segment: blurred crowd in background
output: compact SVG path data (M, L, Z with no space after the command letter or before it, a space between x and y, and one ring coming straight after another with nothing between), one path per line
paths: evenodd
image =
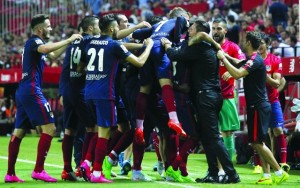
M100 15L108 11L127 10L132 11L129 20L133 25L145 19L153 14L153 9L159 7L164 11L163 17L167 17L169 10L169 6L175 5L197 3L207 3L209 8L207 12L203 13L201 12L197 15L192 15L192 19L200 18L206 21L211 22L215 17L222 16L227 19L229 31L227 37L232 41L240 45L247 31L256 30L267 33L272 36L272 43L273 53L285 57L296 56L300 56L300 48L298 51L296 46L300 46L299 39L299 4L287 5L287 12L280 13L272 11L271 6L277 1L267 0L263 4L248 12L243 12L241 8L241 0L194 0L190 1L184 0L70 0L66 1L59 0L55 1L49 1L49 12L52 17L65 11L69 14L77 14L79 20L86 15ZM0 69L21 68L22 50L24 43L30 34L30 28L19 34L15 34L8 32L0 38ZM53 34L49 42L53 42L60 41L76 31L76 27L67 22L62 22L53 26ZM25 1L31 1L31 9L38 12L40 0L18 0L18 4ZM63 61L64 55L57 60L52 62L48 61L46 66L54 67L61 66ZM277 2L284 6L286 6L282 1ZM286 50L281 50L283 46Z
M164 15L160 16L167 18L170 6L200 3L207 3L208 11L204 12L200 12L196 15L192 15L191 19L201 19L211 23L213 19L220 16L225 17L228 23L228 29L227 38L235 43L240 44L244 39L246 32L255 30L267 33L271 36L272 40L270 46L270 50L275 54L282 57L289 57L300 56L299 27L299 4L292 4L286 5L283 0L265 0L263 4L248 12L242 11L240 0L193 0L189 1L185 0L67 0L69 1L59 0L53 1L47 0L43 1L35 0L8 0L16 6L22 6L22 3L27 3L30 7L31 14L40 13L39 7L46 7L52 17L62 14L72 15L76 15L79 21L86 15L100 15L106 12L111 11L129 10L131 14L128 18L132 24L136 24L152 15L155 8L161 8ZM27 28L24 32L16 34L12 32L6 32L0 31L0 69L21 68L22 56L22 50L25 42L30 35L29 22ZM0 123L7 123L13 125L16 109L13 97L0 98L0 106L1 112L0 119ZM76 26L72 25L70 20L68 20L52 26L54 30L49 42L56 42L66 38L77 31ZM64 54L60 58L55 61L48 61L46 66L53 67L61 66L64 58ZM276 2L276 7L287 11L274 11L274 5ZM56 105L58 99L53 99L53 105ZM3 9L3 4L4 0L0 0Z

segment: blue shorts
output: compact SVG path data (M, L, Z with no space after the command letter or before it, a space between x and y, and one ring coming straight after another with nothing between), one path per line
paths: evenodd
M197 133L195 117L194 108L193 110L192 104L189 98L186 94L178 92L179 91L174 91L176 104L176 110L178 117L179 121L182 125L182 127L186 133L190 136L194 137L198 136L195 134Z
M282 111L281 106L279 101L277 101L271 104L272 112L271 120L270 124L270 128L275 128L279 127L283 128L284 124L283 114Z
M126 124L129 120L128 121L129 117L128 119L127 109L125 107L125 103L124 105L123 98L120 96L116 96L116 101L115 103L117 111L117 123L122 123L126 122Z
M15 96L16 100L17 111L16 116L15 128L27 128L29 127L28 123L32 124L31 125L31 128L35 128L35 126L45 125L47 124L54 123L54 115L53 113L50 105L46 99L43 95L44 94L28 95L18 95L18 91Z
M265 142L268 135L268 130L269 124L271 117L271 106L270 104L266 102L266 104L262 106L257 108L253 107L248 107L247 110L247 121L248 135L248 139L249 143L258 142Z
M170 60L165 52L160 45L158 46L154 46L151 51L151 53L147 61L144 65L140 70L141 78L141 84L142 86L151 84L155 78L155 80L158 80L164 78L168 79L172 79L172 73L171 64Z
M64 121L64 128L77 130L79 126L91 128L95 126L95 116L93 116L93 113L89 106L86 102L84 98L84 94L82 93L75 93L64 92L63 99L64 111L63 115Z
M92 99L88 99L87 101L92 107L96 115L96 124L100 127L109 128L107 127L112 127L117 125L117 118L115 102L112 100Z
M132 76L128 78L125 83L125 95L127 102L128 106L127 107L127 115L131 125L131 129L136 128L135 108L136 106L136 99L139 92L140 86L139 81L137 76Z

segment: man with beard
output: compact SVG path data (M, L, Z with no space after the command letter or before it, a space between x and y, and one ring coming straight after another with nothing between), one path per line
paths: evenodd
M38 145L38 149L35 168L31 175L33 179L40 180L47 182L57 182L57 179L50 176L44 169L44 163L51 144L51 141L56 131L54 120L54 116L50 106L43 94L41 89L42 81L42 75L46 58L49 58L53 60L60 56L65 50L67 46L77 38L83 38L78 34L73 34L69 39L54 43L46 43L44 42L50 38L50 33L52 30L49 18L49 16L44 14L38 14L33 17L31 21L31 27L33 35L26 41L23 51L22 65L22 79L16 92L16 97L17 110L15 128L9 144L8 153L8 170L5 178L5 182L23 182L25 181L16 176L15 169L15 165L19 151L20 144L26 133L26 128L35 127L41 128L42 132Z
M98 128L98 137L95 150L95 154L93 166L93 172L90 181L94 183L108 183L113 182L103 175L108 174L106 166L106 162L113 163L118 161L108 161L108 158L104 161L108 148L108 140L110 136L110 128L116 125L115 93L115 79L119 61L122 60L129 62L138 67L143 66L149 55L154 42L150 39L146 39L145 42L146 47L144 52L138 57L130 53L125 46L111 38L116 35L119 30L119 26L116 18L114 14L109 14L102 17L100 21L101 37L94 37L87 45L84 53L85 63L87 64L86 71L86 85L85 96L88 102L95 111ZM104 162L104 169L102 166Z
M233 131L240 130L240 124L234 97L235 97L234 90L234 79L228 72L226 68L221 61L219 71L221 80L220 80L223 99L223 104L222 108L220 112L219 121L219 126L221 131L225 146L229 153L231 159L233 158L235 149L234 144ZM230 41L225 38L225 34L227 33L227 25L226 20L222 18L218 18L213 21L212 30L213 39L220 44L223 51L229 55L229 56L240 60L245 59L245 57L238 45Z
M223 99L223 105L220 112L219 117L219 127L222 134L223 140L230 157L232 161L233 159L235 148L233 132L234 131L240 130L240 123L237 110L235 99L235 94L234 90L235 88L234 79L228 72L226 68L222 62L220 62L220 67L219 71L220 75L220 80ZM227 24L225 19L221 18L218 18L213 21L212 29L212 33L213 39L221 45L222 50L226 53L231 57L240 60L245 59L245 57L238 45L226 39L225 36L227 32ZM223 176L224 172L220 166L219 172L219 176Z

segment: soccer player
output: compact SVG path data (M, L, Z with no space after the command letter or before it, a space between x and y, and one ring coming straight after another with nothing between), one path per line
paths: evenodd
M119 82L123 76L123 67L118 67L115 80L116 79L115 83L116 93L116 97L115 102L116 100L117 114L118 114L117 119L118 129L115 130L113 135L109 142L108 152L112 160L110 162L107 160L104 166L105 170L103 170L104 175L107 179L111 179L111 165L114 164L114 160L118 155L122 151L131 143L134 131L130 129L129 130L129 126L124 105L122 98L121 99L120 94L123 94L123 84ZM120 25L122 29L117 32L113 33L113 38L120 39L125 47L129 49L139 49L143 47L143 44L125 43L129 41L127 37L129 35L134 31L143 27L151 27L149 23L144 21L132 27L128 28L128 22L126 16L119 14L115 15L117 21ZM87 153L81 165L81 170L83 178L87 181L91 180L90 179L91 173L90 167L93 160L96 144L98 139L98 135L94 136L90 142ZM80 69L82 69L82 65L79 65ZM123 61L120 62L123 63ZM122 75L119 74L122 73ZM122 87L122 89L119 88Z
M233 131L240 130L240 124L238 115L236 105L234 98L235 97L234 90L234 79L227 71L226 67L220 62L220 77L221 87L223 99L223 104L222 108L220 112L219 121L219 126L221 131L225 146L230 156L231 160L233 159L235 147L234 142ZM212 30L212 35L214 40L220 44L223 51L232 57L241 60L246 58L238 45L226 39L225 36L227 32L227 23L225 19L221 18L218 18L213 21Z
M266 66L267 74L267 83L266 87L269 101L271 103L272 113L270 125L271 150L272 148L274 155L279 152L280 164L285 171L289 171L289 167L286 163L287 157L287 145L285 137L283 131L284 122L283 115L281 107L279 100L279 91L277 90L280 85L282 74L281 76L282 70L282 65L281 60L279 57L272 54L268 52L268 47L270 43L270 39L267 35L263 34L263 39L258 51L264 60Z
M73 34L70 38L54 43L46 43L44 42L50 38L50 33L52 30L49 16L44 14L37 14L31 20L32 35L26 42L23 50L22 67L22 79L16 92L16 98L17 110L15 128L9 144L8 153L8 170L5 178L5 182L23 182L25 181L16 176L15 169L15 165L19 151L20 144L25 135L26 131L25 128L32 126L39 127L43 130L38 144L36 164L31 176L33 179L40 180L47 182L57 182L57 179L50 176L44 169L44 163L51 144L51 141L56 130L55 126L53 113L49 104L43 95L41 87L42 81L42 75L46 58L55 59L63 53L68 45L76 39L82 36L78 34Z
M78 129L81 129L77 126L85 127L86 131L85 137L82 150L82 157L84 158L87 152L88 147L90 141L95 134L95 123L93 120L93 116L91 116L91 111L85 100L84 96L85 86L85 74L79 73L77 71L77 67L80 61L81 56L84 51L86 43L95 35L100 35L99 18L94 16L87 16L83 18L81 23L83 32L83 39L74 41L67 49L63 65L62 75L66 75L67 79L67 83L60 82L64 85L63 95L64 113L64 128L65 128L63 141L62 146L64 164L64 168L62 172L61 177L63 180L76 181L77 179L71 165L72 161L72 150L73 146L74 138Z
M102 167L103 162L107 162L108 158L104 161L107 151L108 140L110 136L110 127L115 126L116 124L115 98L114 83L119 60L125 60L139 67L143 66L149 55L154 42L150 39L145 40L146 47L144 52L138 57L130 53L125 46L116 41L114 41L112 37L116 35L119 30L119 26L114 14L109 14L102 17L100 21L101 36L97 38L94 38L88 43L85 51L86 57L85 57L87 65L86 70L86 84L85 97L93 107L96 114L98 129L98 138L95 150L95 159L93 165L93 172L90 181L96 183L110 183L111 181L104 177L106 173Z
M175 7L170 13L170 19L166 21L162 21L156 24L151 28L142 29L138 30L133 33L133 38L139 39L143 39L149 37L153 39L155 44L151 51L151 55L145 66L141 71L141 84L140 91L137 97L136 102L136 122L137 126L135 136L139 143L144 143L143 124L146 112L147 106L147 102L153 82L153 79L158 80L162 91L162 100L163 100L169 115L170 121L168 122L168 126L180 135L186 136L186 134L183 130L178 120L175 103L175 99L172 86L171 77L171 66L170 61L167 56L164 50L161 46L160 40L163 36L175 43L179 43L182 33L187 30L189 16L185 10L179 7ZM149 71L153 69L152 67L156 67L154 71Z
M236 79L244 77L244 82L245 95L247 106L247 117L248 139L252 146L258 153L262 161L263 171L263 177L256 182L256 184L272 185L273 183L280 184L288 179L289 175L281 169L271 151L265 144L265 139L268 133L267 132L271 116L271 106L267 98L266 85L266 67L263 59L257 52L258 49L261 43L261 34L257 32L248 32L243 45L247 59L243 67L237 68L231 65L224 55L224 52L220 51L218 53L218 57L224 64L230 74ZM275 172L274 180L272 180L270 172L270 166Z
M169 176L167 180L171 177L174 181L181 182L185 182L190 183L196 181L189 176L188 177L187 167L186 167L189 154L191 153L198 144L197 134L196 127L196 122L193 109L189 95L190 95L191 86L190 81L190 72L191 74L189 63L178 61L172 61L173 69L173 78L172 80L175 98L176 104L176 109L178 116L179 120L182 124L182 127L189 137L187 138L182 138L179 140L180 144L175 144L171 142L175 135L172 132L167 139L168 147L166 148L168 156L168 161L171 163L166 168L166 176ZM188 46L188 40L183 40L179 48L183 49ZM178 146L180 148L177 155L177 150Z
M191 74L192 90L194 94L194 99L196 108L197 120L199 128L198 132L204 148L206 152L206 156L208 164L208 175L201 182L218 183L218 175L217 158L219 159L221 164L223 167L226 174L220 183L236 183L240 182L239 176L234 168L224 144L220 139L218 125L218 117L222 106L223 100L220 87L219 78L219 64L214 47L213 46L204 41L178 50L171 48L170 42L165 38L161 41L170 59L190 63L191 68ZM218 44L209 37L210 27L208 23L201 20L196 20L194 24L188 30L190 39L193 40L194 37L198 37L198 34L205 36L204 40L209 42L220 49Z

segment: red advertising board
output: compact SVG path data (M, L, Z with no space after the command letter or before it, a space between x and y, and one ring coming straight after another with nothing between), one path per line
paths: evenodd
M299 80L300 78L300 57L292 57L288 58L282 58L282 72L283 76L299 76Z
M1 70L0 71L0 84L8 84L17 83L21 80L22 76L22 70L20 69L3 69ZM44 83L53 84L57 84L59 83L59 79L62 68L60 67L45 67L43 75L43 81Z

